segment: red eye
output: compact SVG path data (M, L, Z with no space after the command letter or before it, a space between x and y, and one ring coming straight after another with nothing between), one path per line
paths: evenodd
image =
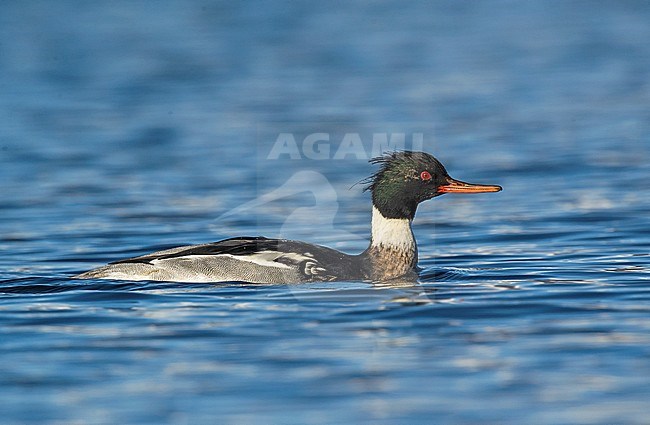
M431 175L428 171L422 171L420 175L420 178L425 181L427 181L431 180L432 176Z

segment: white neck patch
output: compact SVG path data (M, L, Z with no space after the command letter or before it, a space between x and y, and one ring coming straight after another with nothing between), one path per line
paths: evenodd
M372 229L371 246L388 248L392 248L406 252L414 250L416 245L414 237L412 232L410 219L392 219L384 217L377 208L373 206L371 227Z

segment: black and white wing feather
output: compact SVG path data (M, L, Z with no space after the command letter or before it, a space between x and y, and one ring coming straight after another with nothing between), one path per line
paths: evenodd
M179 247L114 262L104 267L77 276L84 278L110 278L121 279L127 276L131 280L157 280L191 282L243 281L254 283L293 283L315 281L330 281L340 279L343 274L360 273L353 263L353 257L326 247L296 241L258 237L239 237L208 244Z

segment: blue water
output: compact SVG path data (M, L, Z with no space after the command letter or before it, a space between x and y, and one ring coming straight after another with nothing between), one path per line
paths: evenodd
M444 1L319 4L312 2L2 2L0 13L0 410L5 424L106 423L251 423L647 424L650 413L650 195L650 5L644 1L506 1L460 2ZM71 280L70 276L110 261L178 245L213 241L242 234L300 238L357 253L366 247L369 228L370 197L356 183L374 170L367 162L376 134L404 134L407 149L421 137L423 149L439 157L454 178L504 186L504 192L469 196L445 195L420 206L414 225L423 270L417 286L389 287L353 282L296 285L190 284ZM280 133L293 135L298 154L270 155ZM316 144L324 159L309 159L304 137L325 132L330 140Z

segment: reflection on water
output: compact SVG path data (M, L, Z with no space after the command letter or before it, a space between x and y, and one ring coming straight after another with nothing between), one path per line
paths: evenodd
M325 5L225 3L214 2L81 4L62 1L2 4L0 16L0 120L3 130L0 139L0 403L5 423L331 423L336 422L479 423L646 423L650 385L645 372L650 365L649 199L646 184L650 163L648 71L650 67L650 10L645 2L605 2L596 7L580 2L479 2L346 3L334 10ZM358 134L365 155L373 149L373 134L423 135L423 149L439 157L452 175L464 180L500 184L505 191L489 196L444 196L421 205L414 226L420 253L420 280L374 285L361 282L319 283L302 285L190 284L70 280L69 276L110 261L183 244L200 243L243 234L300 238L355 253L368 246L370 198L357 183L374 170L363 157L351 154L336 160L347 134ZM280 133L294 134L301 159L269 156ZM327 159L306 157L306 135L330 134Z

